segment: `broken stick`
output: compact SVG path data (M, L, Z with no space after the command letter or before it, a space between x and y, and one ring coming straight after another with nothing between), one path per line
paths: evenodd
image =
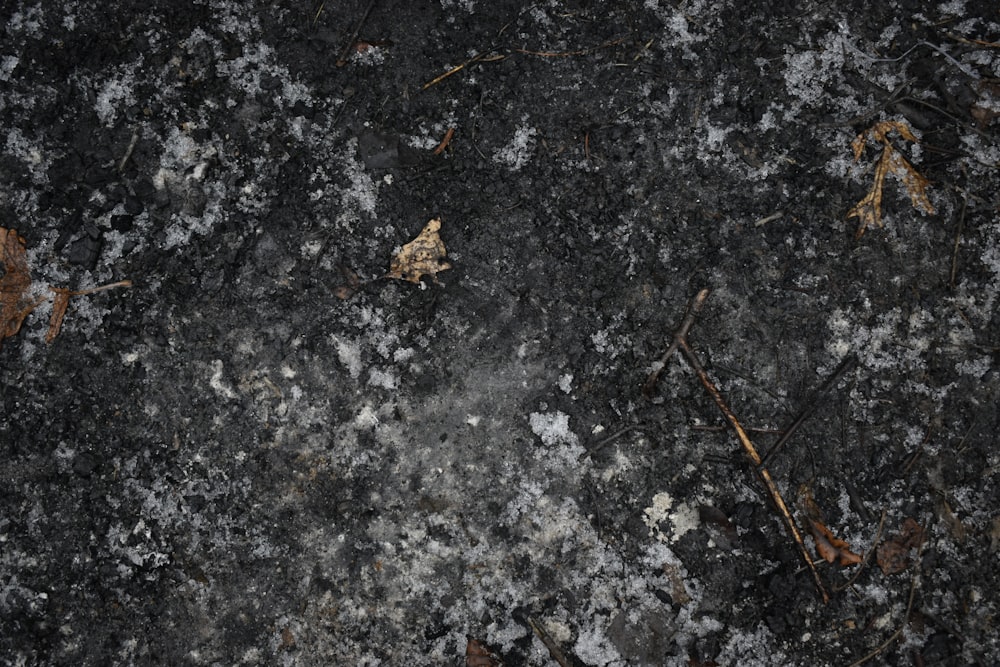
M660 360L660 365L650 376L644 386L643 391L647 396L651 394L660 373L667 360L679 349L683 354L686 360L735 432L758 477L764 486L771 500L781 517L786 529L795 543L801 558L813 576L814 583L824 603L829 602L829 596L804 541L800 530L768 469L762 466L762 460L755 446L738 420L705 370L696 354L687 341L687 335L697 315L710 293L710 289L703 289L695 297L682 324L674 334L672 343Z

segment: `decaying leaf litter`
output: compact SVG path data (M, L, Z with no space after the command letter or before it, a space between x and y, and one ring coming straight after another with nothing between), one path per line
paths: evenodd
M856 162L860 160L869 141L874 141L880 145L881 152L875 166L873 184L866 196L849 211L847 218L858 217L861 223L855 237L860 238L868 227L881 227L883 187L887 175L893 174L903 183L914 207L922 210L929 215L933 215L935 210L927 195L927 189L930 184L893 145L888 136L890 132L896 132L902 138L914 143L918 141L904 121L882 121L865 130L854 139L851 146Z
M57 644L64 662L95 660L121 636L136 663L145 647L181 661L195 636L201 654L260 655L266 660L440 664L472 658L491 664L807 664L870 659L974 662L990 641L989 573L972 556L990 550L994 489L984 437L996 422L986 410L991 394L992 199L982 186L991 143L989 26L943 5L914 14L868 6L863 21L836 8L804 5L790 18L760 8L626 3L599 15L587 9L432 2L420 14L368 2L311 7L303 21L224 12L225 3L193 7L201 31L173 30L170 15L121 34L151 36L148 45L123 40L110 58L120 76L140 52L142 77L91 81L95 94L64 102L96 151L38 130L9 105L0 119L30 179L0 163L32 239L68 238L81 201L103 282L120 267L145 283L78 351L56 346L44 354L75 386L40 375L24 332L4 344L8 360L23 352L26 400L5 391L2 441L33 443L8 452L12 521L4 552L19 579L6 590L4 641L30 653L37 590L66 590L67 626L93 641ZM693 291L708 285L714 293L690 340L705 374L760 452L748 471L711 402L681 364L667 364L651 404L639 399L637 383ZM9 24L21 57L0 59L0 78L26 100L48 82L89 80L59 58L37 57L29 28L45 18ZM877 123L905 121L920 147L893 128L883 136L921 178L936 213L893 196L893 178L913 178L874 135L852 167L850 141ZM359 126L416 147L432 162L358 160ZM877 550L903 534L905 516L926 531L920 546L908 546L901 575L882 574ZM800 534L802 551L782 530L758 471L767 470ZM210 633L161 624L141 603L149 592L176 618L199 618ZM131 616L86 624L112 589ZM82 152L87 178L49 168L45 159ZM45 422L25 409L48 399L81 408ZM115 513L90 505L88 526L61 517L92 498L109 498ZM654 495L666 499L656 533L637 521ZM453 259L419 228L437 218ZM16 532L34 497L46 504L29 531ZM825 607L811 589L807 557L831 596ZM85 554L48 535L78 534L91 541ZM854 177L863 177L870 201L852 208ZM72 52L76 27L59 23L69 39L45 39ZM47 171L59 190L36 199L28 188L44 188ZM104 577L88 588L73 587L99 565ZM265 592L254 610L244 601L248 585ZM246 619L247 633L228 632L230 618ZM38 463L58 472L22 480ZM793 491L807 483L816 511ZM419 41L392 28L408 19ZM86 27L94 16L79 10L72 24ZM113 185L98 170L118 166ZM846 353L858 363L838 373Z
M0 250L3 254L2 265L3 274L0 278L0 347L3 340L17 334L20 330L25 319L40 305L48 299L44 296L31 301L29 294L31 286L30 268L26 256L26 244L24 238L18 235L17 230L0 227ZM72 290L50 286L53 304L49 327L45 337L46 343L51 343L59 334L71 297L90 294L118 287L131 287L131 281L126 280L81 290Z
M400 251L393 257L387 277L403 280L419 284L422 276L428 275L435 283L439 283L437 273L451 268L450 263L445 260L446 252L444 244L440 237L439 232L441 225L440 219L431 219L416 238L402 247Z

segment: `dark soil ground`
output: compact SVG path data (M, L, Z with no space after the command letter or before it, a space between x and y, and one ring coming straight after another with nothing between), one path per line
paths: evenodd
M7 1L0 4L0 224L24 237L32 287L14 294L16 241L5 250L3 318L46 298L0 348L0 660L11 665L464 665L470 637L507 665L847 665L863 659L890 665L993 665L1000 652L1000 417L1000 14L994 2L752 3L725 0L519 3L454 0L435 2ZM650 398L640 390L700 289L713 290L688 334L691 345L762 453L810 406L814 408L767 466L805 535L805 547L863 556L862 565L818 564L827 604L718 408L680 354L668 359ZM416 283L384 278L396 253L436 217L451 267ZM72 297L60 335L46 343L54 287L81 290L124 279L133 286ZM878 204L882 221L857 238L860 219L847 214L873 189L882 155L889 172ZM854 137L888 120L886 143ZM844 359L858 362L827 383Z

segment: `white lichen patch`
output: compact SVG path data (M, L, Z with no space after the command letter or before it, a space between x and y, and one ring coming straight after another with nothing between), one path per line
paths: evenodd
M658 541L675 543L685 534L696 528L699 524L698 509L686 503L680 503L675 510L673 506L674 500L668 492L661 492L654 495L650 506L643 510L643 521L649 529L649 534ZM664 532L663 527L664 523L669 525L668 532Z
M507 145L497 150L494 155L495 161L506 166L512 171L518 171L527 164L531 157L536 141L537 129L523 125L515 131L514 136Z

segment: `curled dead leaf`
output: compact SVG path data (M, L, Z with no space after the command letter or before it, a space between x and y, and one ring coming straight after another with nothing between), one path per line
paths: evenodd
M829 563L839 562L840 565L845 566L857 564L862 561L862 557L850 550L848 543L836 537L824 524L810 520L810 531L814 539L818 555Z
M845 541L836 537L825 524L821 511L813 499L809 487L803 484L800 488L800 495L801 503L808 517L808 525L816 546L817 554L829 563L837 562L843 566L855 565L862 562L863 557L852 551L849 544Z
M426 225L419 235L411 242L403 246L393 259L387 277L411 282L419 284L422 275L429 275L435 283L439 282L436 276L438 272L452 268L445 258L446 252L444 244L439 235L441 224L440 219L432 219Z

